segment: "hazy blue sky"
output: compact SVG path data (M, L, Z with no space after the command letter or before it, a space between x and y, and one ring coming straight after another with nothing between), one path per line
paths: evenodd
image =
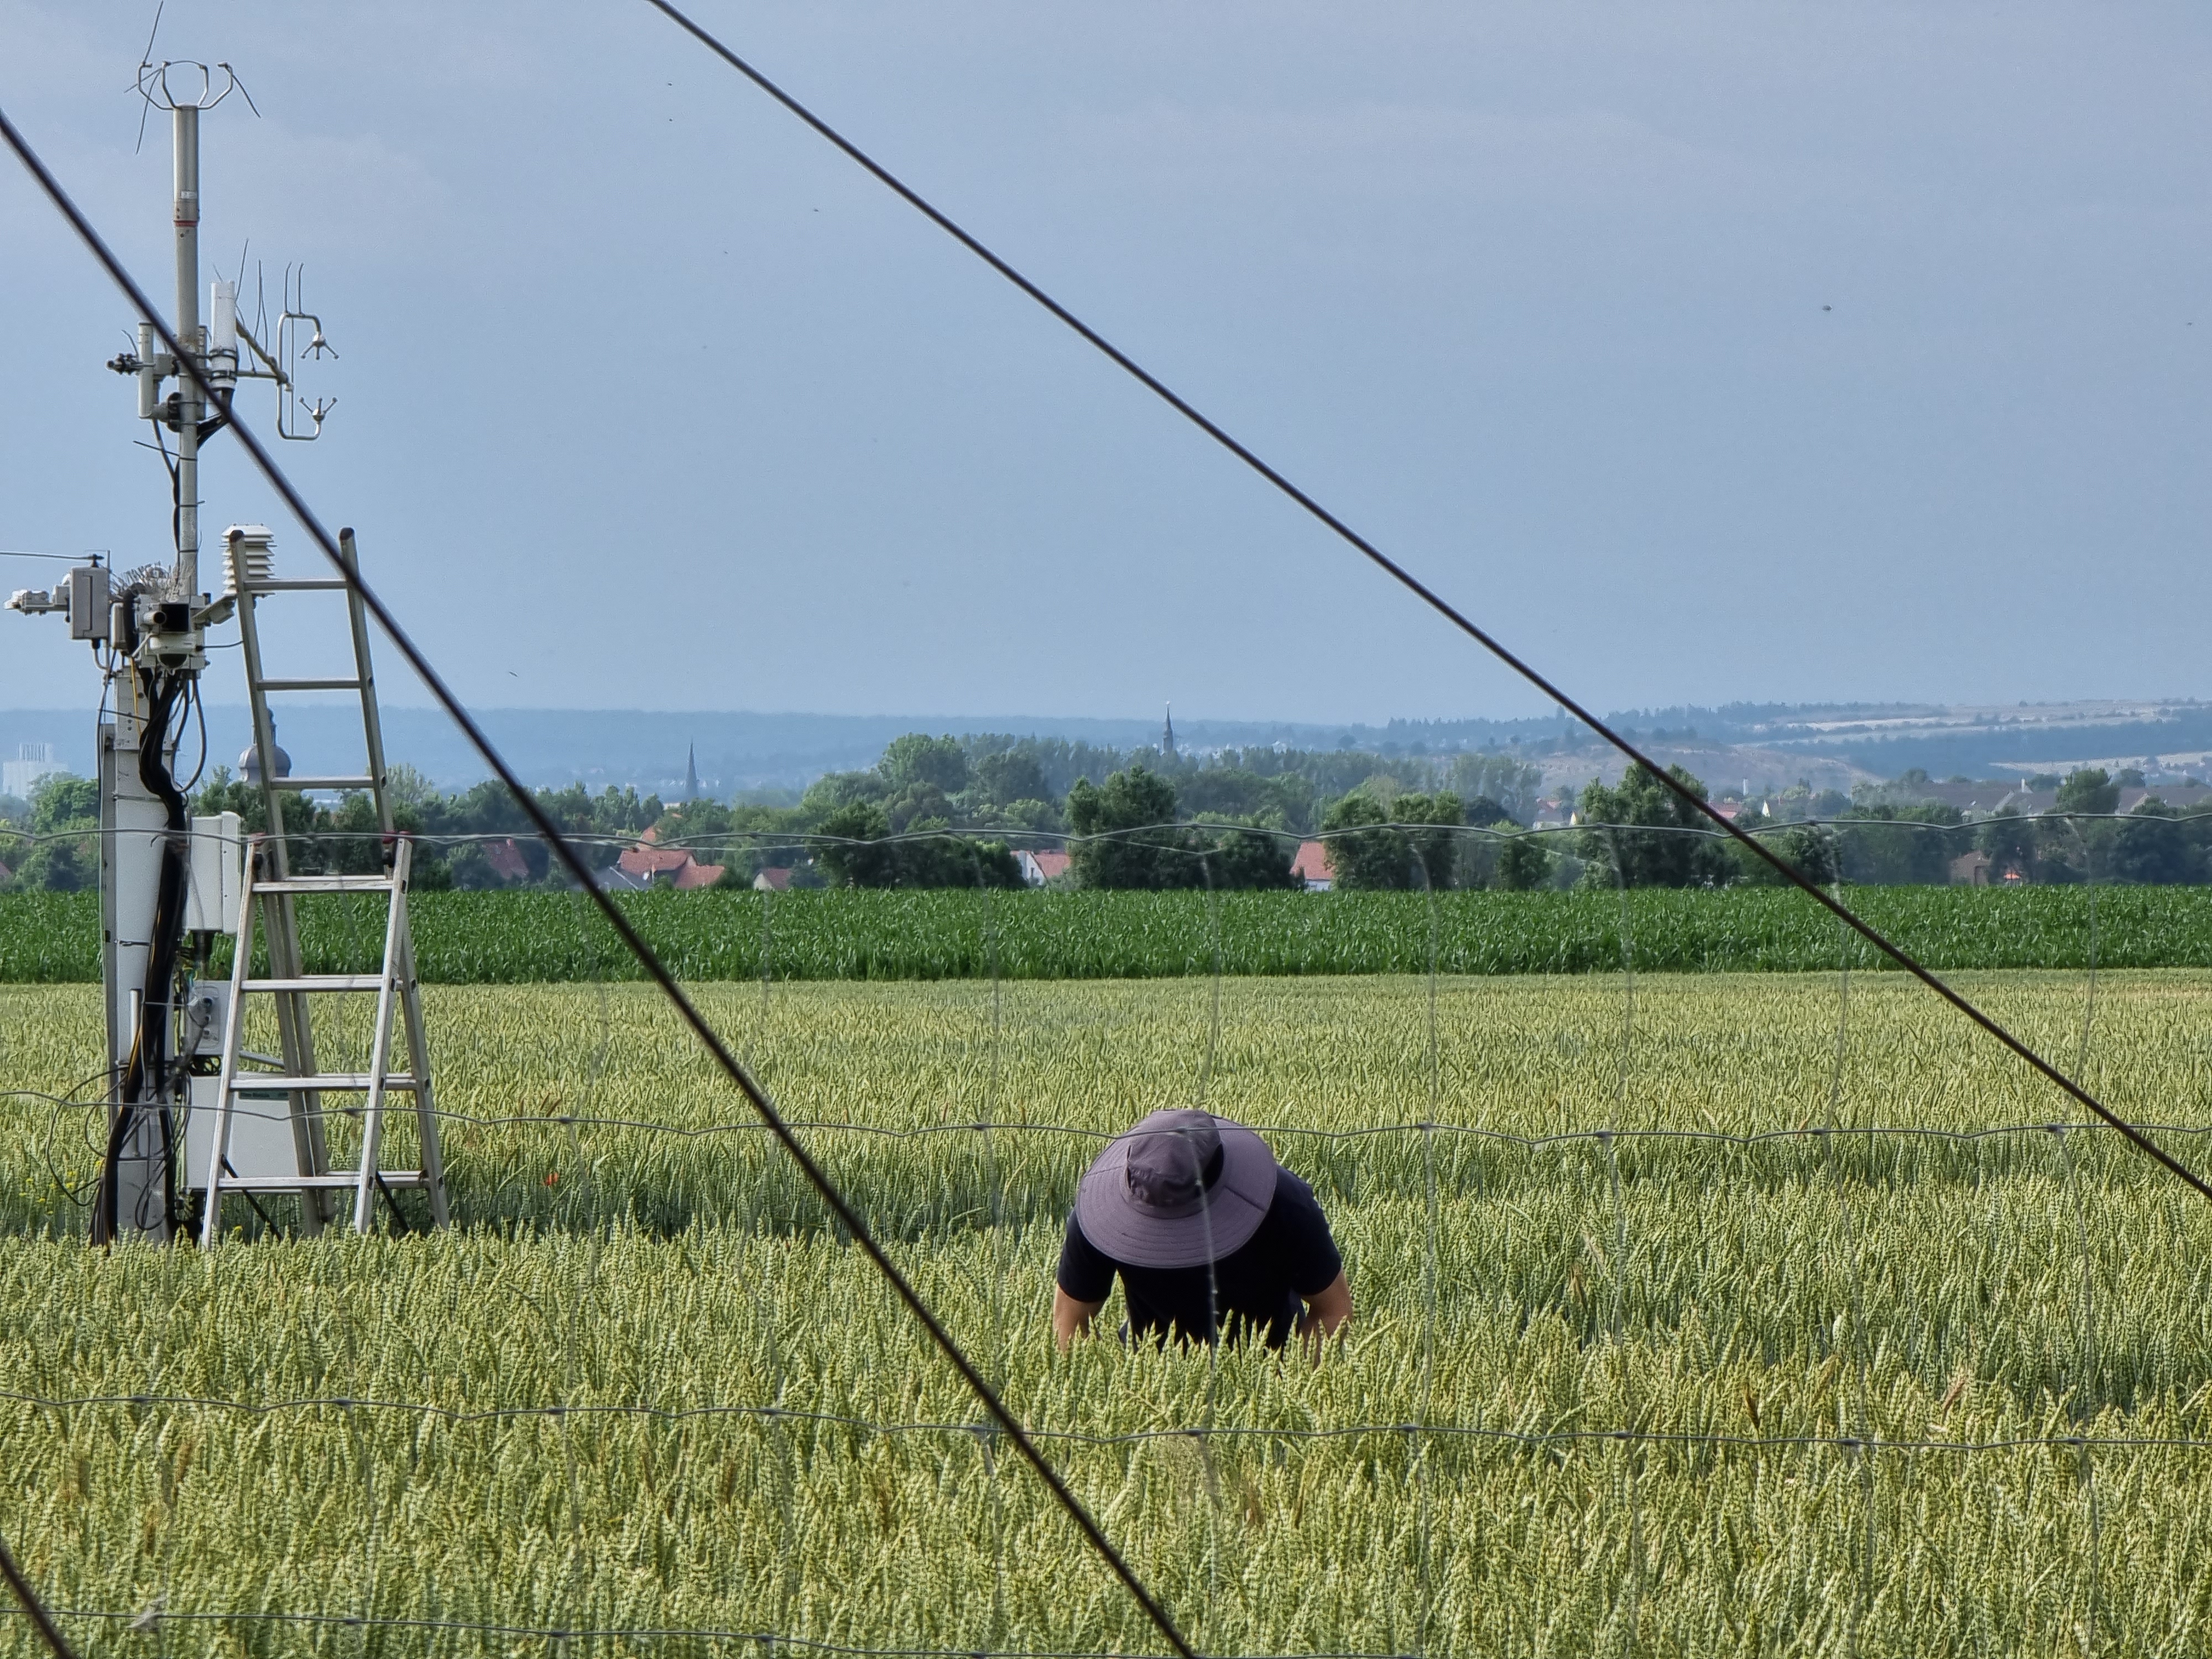
M2212 13L2183 5L1638 3L738 3L700 0L702 18L1188 394L1599 707L1749 697L2001 699L2205 692L2208 354L2212 354ZM172 3L156 55L231 59L255 94L206 118L208 259L301 260L341 357L322 384L342 400L322 443L282 449L330 520L359 526L368 569L471 700L521 705L1121 714L1352 719L1528 712L1531 697L641 3ZM109 357L130 316L19 173L0 173L0 308L9 339L0 416L0 546L167 556L164 483ZM168 138L129 90L153 5L0 0L0 98L147 283L167 287ZM0 708L87 701L91 671L52 623L0 615ZM274 510L220 440L204 482L209 530ZM40 566L7 562L0 586L43 580Z

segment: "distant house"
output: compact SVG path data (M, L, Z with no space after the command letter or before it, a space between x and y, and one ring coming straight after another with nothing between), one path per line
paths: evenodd
M721 878L726 866L702 865L696 861L690 848L658 847L658 831L647 829L637 844L623 851L617 860L617 870L629 879L621 884L643 888L663 878L679 890L692 890L713 886Z
M1949 878L1952 883L1959 884L1988 885L1992 861L1987 854L1975 850L1954 859L1949 864Z
M754 890L768 892L782 892L790 890L793 872L790 867L768 867L763 869L756 875L751 884Z
M1303 882L1307 891L1332 890L1334 874L1333 862L1328 845L1321 841L1306 841L1300 844L1291 866L1292 875Z
M1042 886L1066 873L1071 866L1071 855L1065 851L1035 851L1023 849L1016 852L1016 860L1024 883L1030 886Z
M490 868L503 882L522 882L530 879L530 870L526 856L515 841L510 837L503 842L484 843L483 849Z

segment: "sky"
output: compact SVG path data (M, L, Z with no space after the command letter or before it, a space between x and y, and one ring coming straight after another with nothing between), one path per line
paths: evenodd
M699 19L1271 461L1596 708L1760 700L2026 700L2203 694L2212 264L2212 12L2179 5L1450 3L1013 4L971 0L697 0ZM320 441L276 447L326 521L358 526L366 572L465 697L478 706L1124 716L1348 720L1535 714L1548 706L645 4L169 0L155 57L229 60L252 92L204 118L204 259L275 294L292 264L338 353L311 389L339 399ZM0 307L11 343L0 413L0 550L110 549L121 567L167 557L166 483L125 380L104 372L133 319L25 176L0 169ZM145 283L167 303L169 134L131 90L153 4L0 0L0 101ZM0 708L90 706L97 679L53 619L0 615ZM204 470L204 526L266 519L295 573L317 556L220 437ZM338 639L305 599L271 635L305 668ZM44 585L52 567L9 560L0 587ZM234 657L217 656L210 700L239 702ZM385 653L387 700L424 701ZM257 386L243 406L267 435L274 398Z

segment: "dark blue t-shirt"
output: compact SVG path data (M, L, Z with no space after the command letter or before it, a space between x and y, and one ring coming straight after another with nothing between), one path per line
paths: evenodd
M1130 1265L1108 1256L1090 1243L1072 1211L1057 1275L1059 1287L1075 1301L1103 1302L1119 1273L1127 1302L1129 1329L1136 1335L1160 1337L1170 1331L1180 1340L1208 1340L1218 1324L1233 1340L1259 1331L1271 1347L1285 1346L1301 1313L1301 1302L1328 1287L1342 1270L1342 1262L1313 1191L1304 1180L1279 1165L1275 1195L1255 1234L1237 1249L1215 1261L1211 1271L1211 1299L1218 1321L1209 1320L1209 1269L1205 1266L1164 1268Z

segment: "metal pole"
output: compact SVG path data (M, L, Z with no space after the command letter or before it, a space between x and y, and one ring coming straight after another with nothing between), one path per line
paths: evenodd
M199 106L180 103L173 110L176 337L183 350L198 362L204 361L205 338L198 301L198 227L200 216ZM198 455L200 422L205 407L198 380L180 367L177 377L177 482L178 495L176 579L185 598L194 602L200 590L198 574Z

